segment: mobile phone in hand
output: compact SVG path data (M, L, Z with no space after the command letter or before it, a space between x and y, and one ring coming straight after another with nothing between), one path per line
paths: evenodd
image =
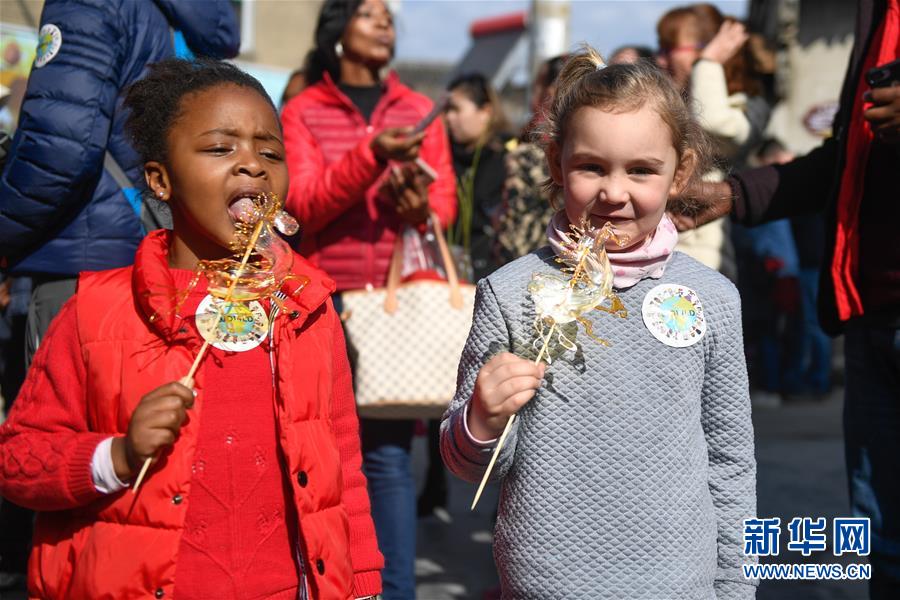
M900 59L875 67L867 71L866 78L869 86L873 88L888 87L896 83L900 83Z
M444 112L449 101L449 95L444 92L438 99L429 113L417 123L412 132L413 136L425 130L440 114Z

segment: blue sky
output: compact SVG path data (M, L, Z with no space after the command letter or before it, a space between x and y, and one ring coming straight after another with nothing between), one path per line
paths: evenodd
M402 61L454 62L461 58L469 44L469 25L474 20L528 9L528 0L402 0L398 16L398 36L396 59ZM683 1L638 0L571 0L571 13L569 39L573 46L582 41L588 42L605 54L623 44L640 44L655 47L655 25L659 17L671 8L690 3ZM714 2L724 13L743 18L747 14L748 0L720 0Z

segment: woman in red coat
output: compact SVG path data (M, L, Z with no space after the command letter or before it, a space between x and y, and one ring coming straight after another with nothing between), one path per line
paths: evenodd
M301 251L336 281L337 291L383 286L397 233L404 223L421 224L433 210L444 225L455 218L455 181L447 138L439 118L422 133L415 136L410 128L430 112L432 102L401 84L394 72L382 78L381 72L393 56L395 33L392 16L382 0L327 0L323 6L316 30L316 48L312 54L307 75L311 86L287 104L282 114L291 185L286 208L299 219L305 231ZM362 420L363 453L377 533L387 563L383 573L385 599L414 598L415 494L409 461L409 450L413 432L413 421ZM419 156L439 174L430 186L411 161Z

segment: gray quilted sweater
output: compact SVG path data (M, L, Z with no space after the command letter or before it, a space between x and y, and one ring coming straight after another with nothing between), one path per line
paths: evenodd
M739 565L753 561L742 554L742 519L755 517L755 466L753 436L741 326L739 296L730 281L687 256L676 252L660 280L647 279L619 294L629 313L626 319L595 311L589 315L596 335L612 342L607 348L578 332L578 352L556 353L537 396L521 410L491 476L503 480L493 553L501 578L503 599L754 599L757 582L744 579ZM447 467L464 480L479 482L495 444L480 445L467 436L462 423L478 371L489 358L503 350L534 359L534 311L525 290L533 272L558 270L548 246L511 263L479 283L472 329L460 362L456 395L442 421L441 450ZM678 283L697 291L707 318L707 330L700 342L685 348L669 347L658 341L643 324L641 308L646 293L660 283Z

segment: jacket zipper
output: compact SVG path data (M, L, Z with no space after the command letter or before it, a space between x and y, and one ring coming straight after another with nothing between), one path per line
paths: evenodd
M270 344L269 359L271 374L273 394L272 398L273 406L277 405L277 395L275 357L275 346L274 327L275 319L279 312L279 305L273 301L269 316L269 329L268 333ZM298 600L309 600L310 596L308 588L308 582L299 538L300 536L299 528L300 516L298 511L296 516L298 528L296 541L295 554L300 573L300 582ZM277 291L274 295L283 301L287 297L283 292ZM279 421L279 433L281 425Z

